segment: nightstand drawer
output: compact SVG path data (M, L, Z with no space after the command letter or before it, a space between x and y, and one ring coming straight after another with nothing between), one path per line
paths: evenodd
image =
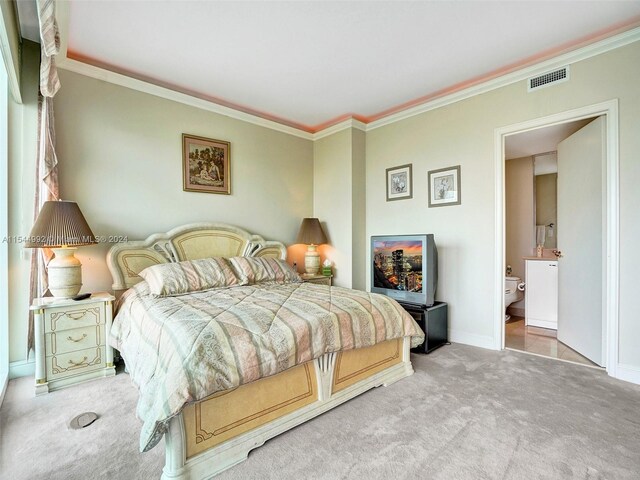
M72 306L53 308L47 308L44 320L44 329L46 333L78 328L82 327L99 325L105 323L105 318L104 303L98 303L88 304L71 307Z
M85 327L71 330L52 332L46 334L46 356L58 355L83 349L99 347L103 344L102 332L103 327L100 325Z
M105 367L105 347L95 347L52 356L45 358L47 379L53 379L87 372Z

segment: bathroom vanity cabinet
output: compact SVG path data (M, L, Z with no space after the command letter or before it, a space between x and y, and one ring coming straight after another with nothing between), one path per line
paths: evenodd
M547 259L526 259L526 271L525 312L525 324L528 326L533 326L557 330L558 310L558 261Z

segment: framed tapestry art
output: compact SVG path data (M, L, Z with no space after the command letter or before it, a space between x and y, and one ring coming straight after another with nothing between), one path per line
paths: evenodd
M386 200L388 201L406 199L412 198L412 164L409 164L386 169L386 185L387 191Z
M457 166L434 170L428 172L428 179L429 199L428 206L433 207L453 205L457 205L461 204L460 166Z
M183 134L182 138L183 148L183 189L187 191L226 194L230 194L230 143L223 141Z

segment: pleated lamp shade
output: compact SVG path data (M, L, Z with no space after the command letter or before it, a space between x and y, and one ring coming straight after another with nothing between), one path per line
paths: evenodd
M66 246L78 246L98 243L95 236L91 230L77 204L70 201L47 201L43 206L25 244L29 248L38 248L47 247L52 248Z
M318 218L304 218L301 225L297 238L296 243L320 245L327 243L327 239Z
M87 223L78 206L75 202L65 201L47 201L43 206L29 235L28 242L24 245L29 248L52 248L55 255L49 262L47 266L48 278L48 289L54 297L63 298L68 298L76 296L82 287L81 263L74 255L77 246L96 244L97 240Z

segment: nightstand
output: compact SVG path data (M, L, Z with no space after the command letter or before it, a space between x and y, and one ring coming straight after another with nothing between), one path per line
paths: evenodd
M115 375L115 369L113 365L113 349L107 345L106 339L112 323L112 306L115 298L107 293L94 293L90 298L78 301L48 297L35 299L30 309L34 312L35 342L35 380L36 396L93 378L111 376Z
M316 275L312 275L302 274L301 277L304 282L327 285L330 286L332 285L332 276L327 276L318 274Z

